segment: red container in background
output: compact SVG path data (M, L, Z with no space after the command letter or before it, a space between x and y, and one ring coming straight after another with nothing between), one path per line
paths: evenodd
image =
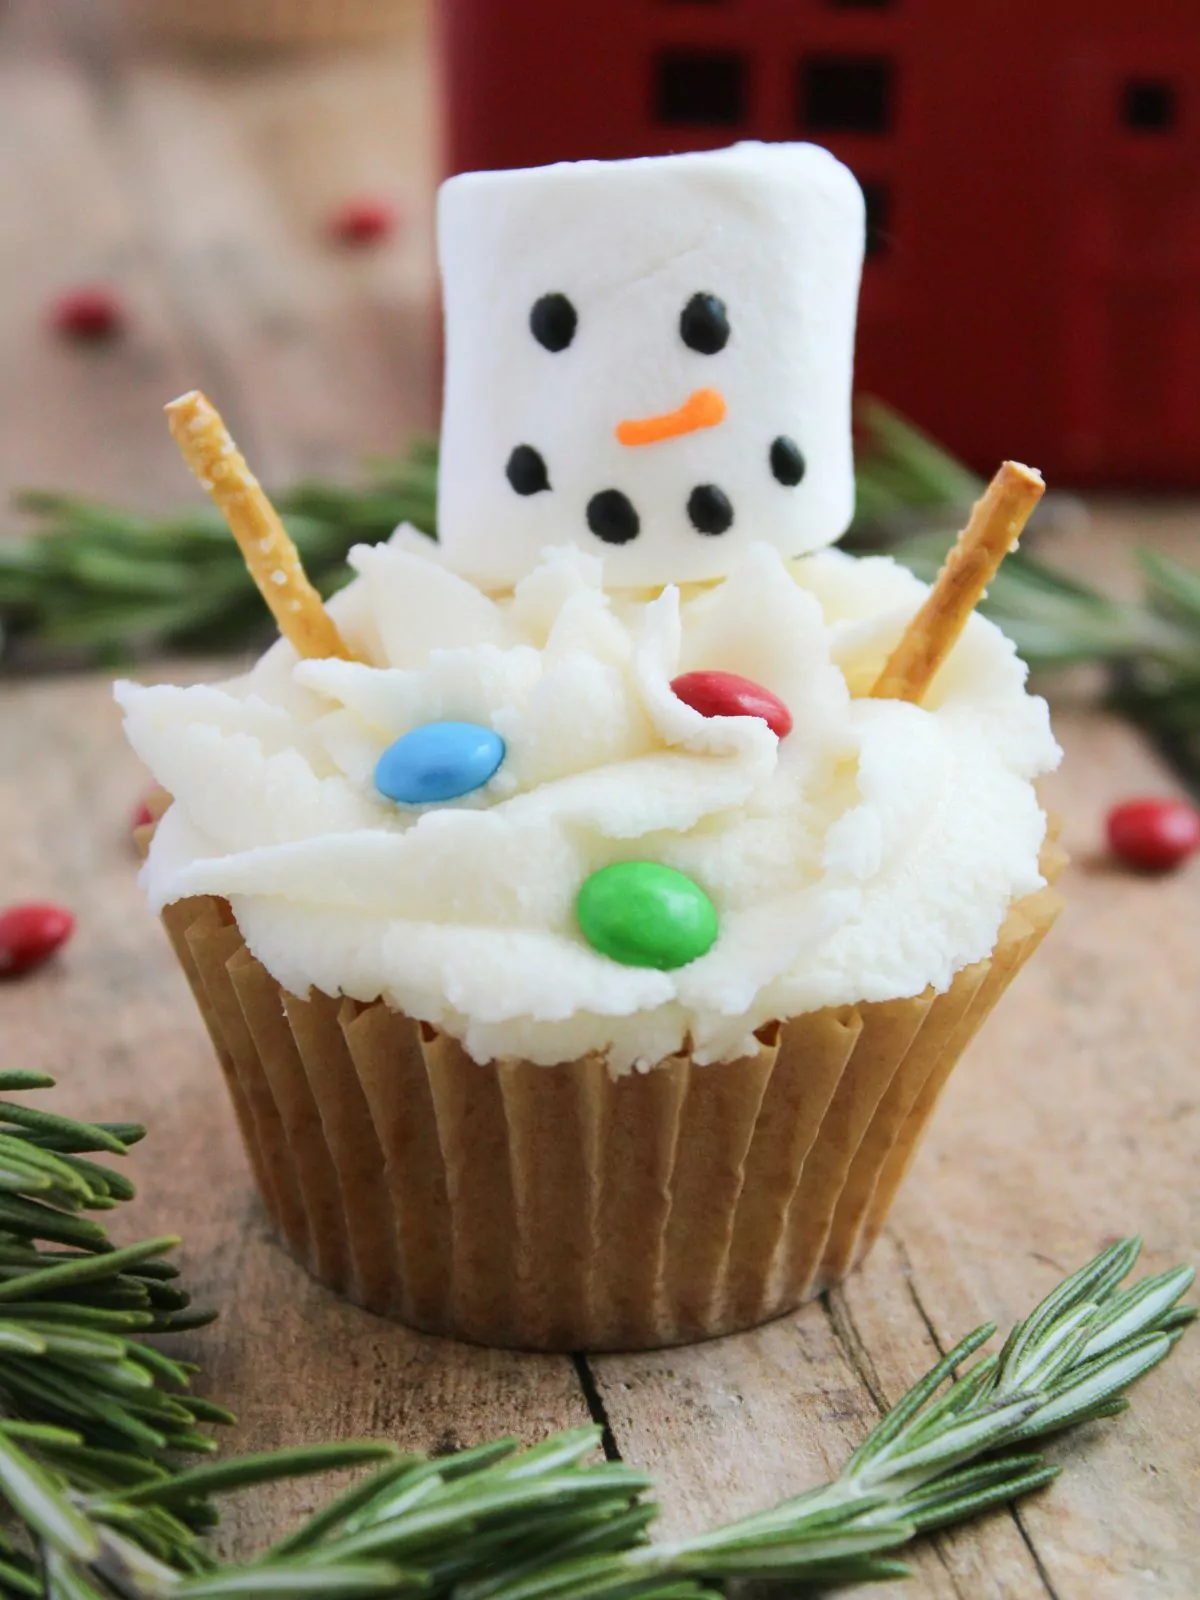
M1200 11L1197 0L637 0L447 0L437 6L447 80L446 155L450 172L717 147L740 138L807 139L826 145L853 167L867 194L871 234L860 321L857 386L897 406L982 471L1006 455L1034 461L1059 483L1200 487Z

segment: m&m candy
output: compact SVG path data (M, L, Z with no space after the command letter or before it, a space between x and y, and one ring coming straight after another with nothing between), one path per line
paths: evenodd
M54 301L49 312L50 325L58 334L75 341L96 343L112 339L122 332L125 321L123 306L114 291L103 285L86 285L65 292Z
M352 246L365 246L384 240L395 230L398 221L396 209L389 201L380 197L363 195L350 198L334 212L329 222L330 235L338 242Z
M793 720L787 705L770 691L749 679L727 671L691 671L676 677L670 685L677 698L705 717L742 716L756 717L766 722L779 739L784 738L792 730Z
M416 805L442 802L458 798L485 785L498 769L505 757L505 742L490 728L469 722L439 721L417 727L399 738L384 751L375 767L375 785L381 794L398 803Z
M633 861L612 864L592 874L581 886L576 905L577 920L586 940L595 950L624 965L670 970L686 965L708 952L718 936L718 920L714 906L702 889L686 875L658 863Z
M1178 866L1200 848L1200 810L1185 801L1164 797L1145 797L1125 802L1111 809L1106 820L1109 843L1115 855L1125 864L1144 872L1166 872Z
M38 902L12 906L0 912L0 978L21 976L42 965L70 938L77 922L71 912L57 905Z

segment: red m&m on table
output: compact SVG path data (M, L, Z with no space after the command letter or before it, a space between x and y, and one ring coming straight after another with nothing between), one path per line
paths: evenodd
M0 912L0 978L21 976L42 965L69 939L77 922L71 911L53 904L37 902L14 905Z
M51 304L48 321L55 332L71 340L96 343L113 339L123 331L125 320L123 306L114 291L103 285L84 285L63 293Z
M788 707L773 693L750 679L729 672L717 671L695 671L680 675L671 681L671 689L682 702L705 717L734 716L756 717L766 722L779 739L785 738L792 728L793 719Z
M1126 865L1145 872L1166 872L1176 867L1200 849L1200 810L1185 801L1164 797L1142 797L1119 804L1110 811L1107 818L1107 831L1110 845L1115 855Z
M358 196L348 200L335 211L329 221L329 230L335 240L347 246L366 246L385 240L394 232L398 221L396 208L388 201L378 197Z

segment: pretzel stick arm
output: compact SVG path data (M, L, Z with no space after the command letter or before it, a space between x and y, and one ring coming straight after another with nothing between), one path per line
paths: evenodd
M899 699L919 704L1006 556L1014 546L1046 486L1039 472L1017 463L1004 462L973 509L970 519L951 550L927 598L895 646L871 692L871 697Z
M241 551L249 571L282 633L302 657L352 659L351 653L304 571L298 552L274 508L230 436L218 412L201 392L193 391L166 405L166 412L171 433L189 467L222 512Z

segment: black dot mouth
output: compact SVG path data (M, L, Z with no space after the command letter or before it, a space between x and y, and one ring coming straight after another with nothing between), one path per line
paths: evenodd
M522 444L513 449L506 466L506 476L511 487L521 496L530 496L552 489L545 460L533 446Z
M734 508L727 494L717 485L700 485L691 492L687 504L687 510L690 521L697 532L707 536L723 535L734 523Z
M640 531L640 519L634 505L624 493L615 489L607 489L592 496L587 505L586 516L589 530L605 544L622 545L636 538Z
M795 440L785 435L779 435L771 444L769 457L772 474L780 484L786 487L797 487L802 481L806 472L805 458Z

